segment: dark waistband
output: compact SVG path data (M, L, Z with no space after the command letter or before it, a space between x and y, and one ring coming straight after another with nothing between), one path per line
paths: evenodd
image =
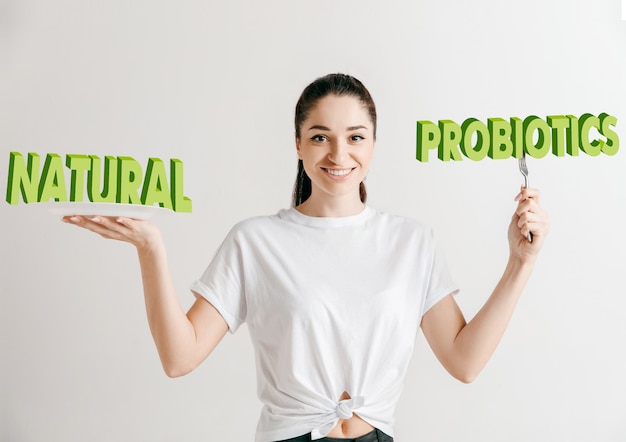
M319 439L317 439L313 442L393 442L393 438L390 436L377 429L376 429L360 437L354 438L332 438L326 437ZM308 442L312 440L310 434L306 434L301 436L277 442Z

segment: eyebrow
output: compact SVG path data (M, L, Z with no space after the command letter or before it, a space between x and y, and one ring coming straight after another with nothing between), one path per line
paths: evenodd
M328 128L328 127L320 125L316 125L312 126L308 129L309 131L314 130L332 131ZM369 129L365 126L361 125L356 125L358 126L351 126L345 129L348 131L352 131L360 129Z

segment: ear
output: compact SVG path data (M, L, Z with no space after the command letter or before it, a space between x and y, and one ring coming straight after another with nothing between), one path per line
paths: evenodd
M300 140L296 133L294 132L295 143L296 145L297 154L299 159L302 159L301 153Z

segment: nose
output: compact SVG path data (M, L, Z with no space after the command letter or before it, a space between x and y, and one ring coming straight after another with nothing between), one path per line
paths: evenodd
M349 147L345 141L339 140L334 140L330 146L330 151L328 156L329 160L338 165L343 164L347 158L349 153L348 151Z

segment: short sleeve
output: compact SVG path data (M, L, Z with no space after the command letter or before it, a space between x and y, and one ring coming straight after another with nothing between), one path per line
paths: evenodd
M245 291L244 270L244 260L242 246L237 230L237 225L229 233L221 245L210 263L201 277L190 286L191 290L195 296L202 296L216 308L228 325L233 334L245 320L247 311Z
M443 252L435 237L434 233L431 229L431 254L432 258L431 262L429 280L426 296L422 311L422 316L431 308L443 298L450 294L457 294L460 290L451 275Z

